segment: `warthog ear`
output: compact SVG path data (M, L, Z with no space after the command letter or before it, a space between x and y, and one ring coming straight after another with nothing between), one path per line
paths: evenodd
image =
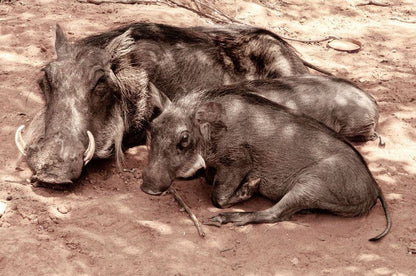
M65 55L68 52L69 48L69 43L68 43L63 31L58 23L56 26L56 37L55 46L56 52L58 57Z
M151 82L149 82L148 87L150 104L154 107L158 108L161 112L171 103L170 99L162 92Z
M107 45L106 49L110 56L109 58L109 62L111 62L120 58L124 56L132 51L135 44L134 40L131 36L131 29L129 29L122 34L116 37Z
M223 107L220 103L216 102L209 102L200 106L197 111L195 115L195 125L199 128L200 132L204 139L208 141L214 136L218 136L222 130L226 130L226 127L222 120L223 114L224 116L225 111Z

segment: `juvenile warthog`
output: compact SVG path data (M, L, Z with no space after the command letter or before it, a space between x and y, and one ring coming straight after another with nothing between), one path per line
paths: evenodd
M214 205L223 208L247 199L256 193L278 202L272 208L256 212L231 212L221 213L211 218L212 222L220 224L231 222L238 225L253 223L275 222L289 219L295 213L304 209L323 209L342 216L356 216L368 213L379 197L386 215L387 226L384 232L369 240L374 241L386 236L391 226L391 222L384 197L376 182L359 152L335 132L319 122L258 95L249 93L243 89L237 90L219 89L203 93L190 94L179 100L172 103L156 89L152 89L153 93L153 100L164 112L151 123L150 139L149 163L143 174L143 182L141 189L150 195L159 195L169 187L176 177L191 177L198 169L205 168L212 174L208 176L208 182L212 182L213 188L211 198Z
M45 107L34 119L28 129L22 132L23 126L18 129L15 139L19 149L26 157L29 166L33 172L32 180L55 184L70 183L79 177L83 167L91 158L106 158L115 153L118 163L122 158L122 145L129 146L131 141L138 142L137 135L144 137L141 131L155 111L148 99L148 82L151 81L165 91L169 91L168 98L181 95L196 88L214 87L243 80L273 78L290 75L300 75L309 72L303 62L291 47L277 35L266 30L252 27L190 28L181 28L158 24L146 23L137 23L114 30L82 39L72 44L67 41L61 28L57 25L55 46L58 57L42 69L44 76L39 82L45 101Z
M379 137L376 131L378 124L379 113L377 103L373 97L353 84L345 80L339 78L324 76L303 75L299 76L284 77L274 80L255 80L227 86L221 89L225 91L238 91L242 90L260 95L270 100L305 114L321 122L346 138L351 141L358 142L373 140ZM384 144L380 137L380 145Z

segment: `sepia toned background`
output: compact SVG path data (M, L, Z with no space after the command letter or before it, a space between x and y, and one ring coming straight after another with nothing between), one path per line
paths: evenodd
M152 4L81 3L75 0L2 0L0 4L0 198L8 206L0 221L0 275L116 275L414 275L416 266L416 4L413 0L394 0L381 2L333 0L239 1L230 0L216 1L162 1ZM381 150L374 141L356 146L363 155L387 199L393 222L392 232L376 244L367 240L385 228L384 212L378 202L366 217L343 218L325 214L297 214L288 222L237 227L230 225L220 227L203 226L207 237L201 238L187 215L169 194L159 197L152 197L140 191L141 171L146 165L147 154L145 146L129 149L123 171L116 170L114 160L96 161L88 165L79 183L65 192L34 187L25 180L31 173L19 156L12 137L17 127L28 122L43 104L37 83L41 68L54 58L55 24L59 23L70 41L136 21L164 23L179 26L209 25L238 22L267 28L284 37L302 40L321 40L331 36L355 39L363 44L358 53L341 52L327 47L327 41L308 43L289 41L304 59L341 77L351 80L376 98L380 109L379 131L387 145ZM218 211L209 200L210 187L201 180L175 183L177 190L202 222ZM273 203L260 197L230 209L239 210L258 210L270 207Z

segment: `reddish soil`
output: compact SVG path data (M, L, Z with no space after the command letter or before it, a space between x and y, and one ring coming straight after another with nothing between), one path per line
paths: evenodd
M144 147L131 148L127 153L127 161L122 171L116 171L114 160L95 161L88 166L78 184L65 192L34 187L26 182L31 173L24 161L20 161L13 139L17 126L27 123L44 103L38 91L37 82L42 66L54 58L54 25L59 22L71 41L135 21L157 22L181 26L210 25L210 20L184 9L163 5L83 4L76 1L22 0L11 4L0 4L0 157L0 200L6 202L7 208L0 220L0 274L5 275L120 275L358 275L416 275L416 254L411 254L416 242L416 53L415 49L416 31L416 5L414 0L387 0L391 5L387 7L373 5L355 6L358 1L291 0L287 1L235 1L212 1L225 13L247 23L268 28L283 36L304 39L317 39L332 35L356 39L364 43L359 53L345 53L328 48L325 42L308 44L291 42L305 59L352 81L373 95L378 101L381 113L379 130L387 145L383 150L374 142L357 145L386 196L393 221L392 232L377 244L367 240L385 229L385 219L381 206L378 202L366 217L343 218L325 214L298 214L288 222L237 227L229 225L220 227L204 226L206 238L199 237L191 221L170 195L152 197L140 191L141 171L146 164L147 153ZM175 183L176 188L198 217L203 221L220 210L213 207L209 199L210 188L201 180ZM234 210L256 210L266 208L274 204L260 197L236 206ZM260 2L272 4L276 9L265 8Z

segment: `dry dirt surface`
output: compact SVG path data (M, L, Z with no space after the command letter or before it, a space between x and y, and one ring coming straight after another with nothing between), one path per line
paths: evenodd
M355 218L343 218L325 214L298 214L287 222L237 227L228 224L219 228L203 225L207 237L201 238L187 215L170 195L152 197L140 191L141 171L146 166L147 152L144 146L128 150L123 171L116 170L114 160L95 161L88 165L80 181L68 190L59 191L35 187L25 181L31 174L24 161L20 160L13 139L16 128L30 120L43 103L37 84L42 66L55 58L54 47L55 24L60 23L71 41L125 24L137 21L165 23L180 26L213 25L213 21L186 9L164 5L86 4L71 0L0 1L0 199L8 205L0 221L0 275L374 275L415 275L416 267L416 54L416 3L412 0L385 0L389 5L357 5L358 1L287 0L283 1L211 1L217 8L230 17L249 24L265 27L283 36L307 40L335 36L359 40L364 45L358 53L346 53L327 48L327 42L313 43L290 42L305 59L355 83L376 97L380 108L380 131L387 145L381 150L374 141L357 146L385 194L393 220L392 232L379 242L373 244L367 240L385 229L385 218L379 202L368 215ZM176 188L202 222L220 210L213 207L209 198L210 188L201 180L174 183ZM260 197L236 206L233 210L257 210L270 207L273 203ZM181 2L190 5L196 1Z

